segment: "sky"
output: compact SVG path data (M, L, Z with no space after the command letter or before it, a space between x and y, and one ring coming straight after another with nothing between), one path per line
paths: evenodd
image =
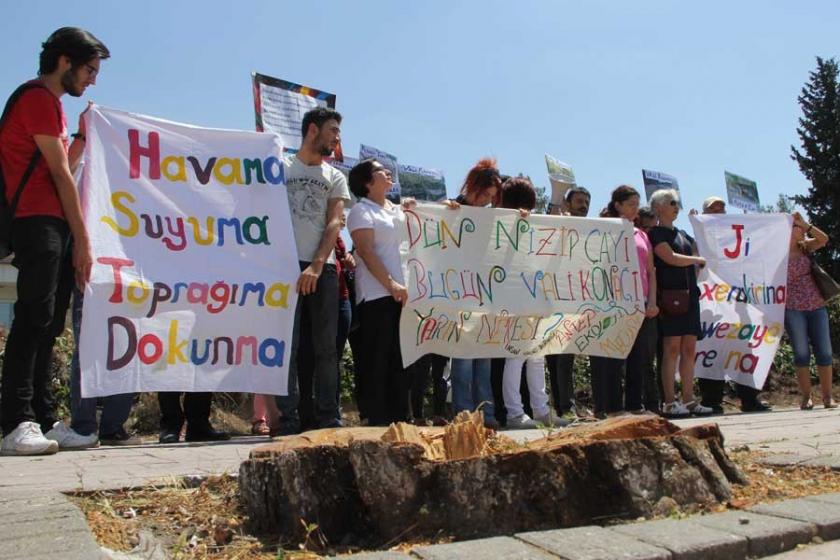
M699 208L705 196L725 196L724 169L757 181L762 204L776 203L778 196L805 193L809 185L790 156L790 145L800 145L795 131L801 111L796 99L818 57L840 57L840 3L835 0L718 2L541 0L293 2L281 1L77 2L32 0L5 4L2 41L6 69L0 76L0 90L8 92L36 74L40 45L54 29L72 24L89 30L107 45L113 57L103 63L97 84L81 99L63 98L71 129L87 98L103 105L195 125L250 130L255 128L250 73L254 71L337 94L337 109L343 114L342 143L346 155L355 155L361 142L395 154L400 162L443 170L451 197L456 195L468 169L482 156L496 157L503 174L528 174L538 186L549 186L543 154L548 153L573 166L578 182L593 193L591 216L608 202L611 190L624 182L642 190L642 167L677 176L685 208Z

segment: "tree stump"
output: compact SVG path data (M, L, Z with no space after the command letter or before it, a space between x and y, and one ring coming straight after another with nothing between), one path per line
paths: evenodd
M386 428L327 429L284 438L253 450L240 469L240 494L253 529L278 534L286 541L300 542L309 537L315 524L320 537L331 543L377 546L403 539L444 535L462 539L587 524L610 518L649 516L663 497L682 505L711 503L731 498L730 483L745 483L745 477L726 455L720 430L712 424L684 430L654 415L622 417L558 431L523 446L483 428L480 414L464 413L446 428L420 428L402 423Z

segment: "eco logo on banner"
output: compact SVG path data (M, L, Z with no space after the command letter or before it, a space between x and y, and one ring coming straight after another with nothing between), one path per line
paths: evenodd
M695 373L697 377L712 379L730 379L740 384L760 389L763 385L777 350L784 328L788 250L793 219L788 215L776 214L769 215L755 214L751 215L690 215L699 252L706 260L706 265L697 276L700 293L701 333L696 347Z
M144 391L226 391L285 394L299 270L285 187L281 140L275 134L205 129L96 106L88 113L83 202L85 220L95 252L91 281L85 292L81 341L82 393L85 397Z
M759 197L756 182L741 176L725 171L725 179L728 201L730 205L748 211L758 211L759 207Z
M592 219L536 215L522 218L517 211L466 207L454 211L441 205L419 204L406 212L406 229L403 233L402 254L408 273L408 301L401 314L400 339L403 362L406 366L428 352L463 358L532 356L566 352L623 358L629 353L644 317L644 303L632 227L628 222L616 219Z

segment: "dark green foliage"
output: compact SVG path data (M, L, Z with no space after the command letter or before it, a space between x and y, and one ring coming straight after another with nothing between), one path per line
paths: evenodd
M797 130L801 143L801 151L791 146L792 157L798 164L801 171L811 183L808 194L795 196L794 201L806 209L811 222L828 234L830 239L827 247L815 255L824 267L836 275L840 274L840 222L837 218L840 213L840 85L838 81L838 63L833 59L825 60L817 56L817 69L811 73L797 100L803 111Z

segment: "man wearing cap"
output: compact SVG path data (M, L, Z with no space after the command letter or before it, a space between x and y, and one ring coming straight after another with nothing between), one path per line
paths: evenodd
M726 382L722 380L698 378L698 383L702 398L702 405L712 408L715 413L723 413L722 402L724 389ZM741 411L746 412L763 412L773 410L767 402L757 399L761 390L735 383L735 388L738 396L741 400ZM705 199L702 205L702 214L726 214L726 202L721 198L714 195Z

